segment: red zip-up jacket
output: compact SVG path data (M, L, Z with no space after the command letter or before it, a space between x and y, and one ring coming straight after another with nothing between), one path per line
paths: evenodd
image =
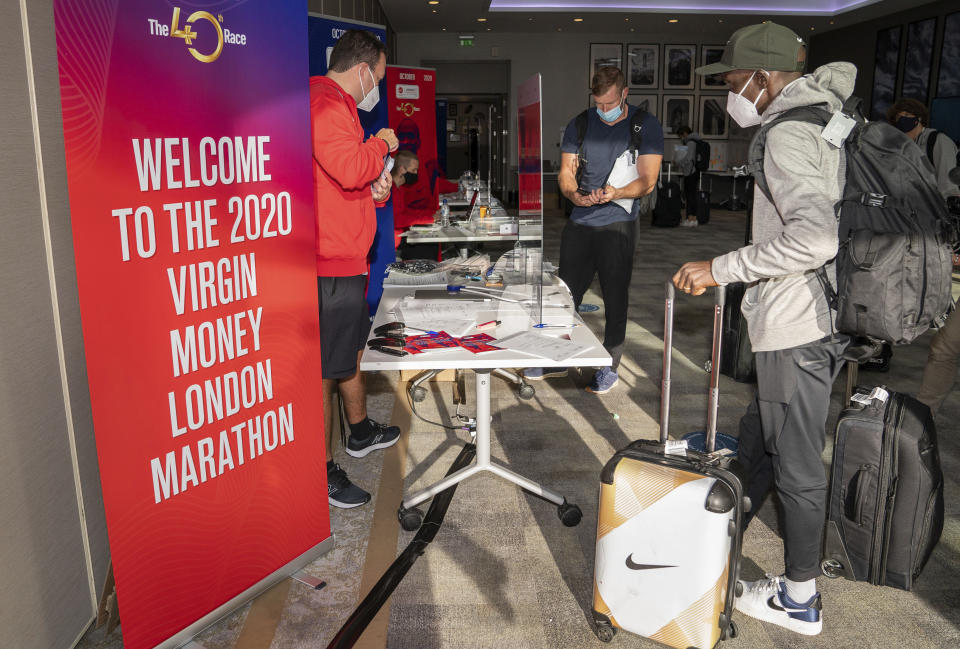
M316 275L326 277L363 275L368 269L367 256L377 230L375 206L370 187L381 173L389 147L384 140L373 136L364 143L364 132L358 116L355 100L334 81L324 76L310 78L313 164L316 224Z

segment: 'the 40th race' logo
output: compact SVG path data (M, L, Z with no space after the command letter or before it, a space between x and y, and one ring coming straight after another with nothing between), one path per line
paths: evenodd
M174 7L171 22L169 26L151 17L148 21L151 35L157 36L179 38L183 39L188 48L189 53L200 62L211 63L219 58L223 50L224 44L246 46L247 38L245 34L236 33L222 27L223 19L222 14L215 17L209 12L202 10L195 11L187 17L183 27L180 26L180 7ZM216 36L216 46L211 50L205 47L206 52L202 52L194 46L194 41L199 39L205 45L209 39L201 38L198 32L194 31L192 25L201 20L206 21L213 26Z

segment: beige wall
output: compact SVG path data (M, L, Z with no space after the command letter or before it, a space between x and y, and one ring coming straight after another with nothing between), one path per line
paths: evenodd
M509 109L511 134L508 138L511 165L516 165L516 87L537 72L542 73L544 158L559 164L559 148L561 129L578 113L588 107L588 57L590 43L621 42L625 53L627 43L723 44L728 34L718 34L716 38L705 41L702 34L673 34L668 38L661 34L645 33L612 35L603 33L577 34L558 32L516 33L491 33L475 32L475 47L460 47L456 33L401 33L397 35L399 64L416 66L438 61L509 61L511 90ZM438 78L438 84L448 94L475 92L475 84L469 74L463 74L453 79ZM699 98L700 90L661 90L654 91L637 91L646 94L692 94ZM713 141L712 146L730 146L738 151L742 148ZM710 90L711 95L724 94ZM661 46L661 65L664 51Z
M0 594L0 624L6 645L20 649L70 647L95 615L95 595L106 575L108 551L82 345L66 187L52 11L50 0L7 1L0 8L0 140L5 144L0 164L0 221L4 230L0 240L0 425L0 568L5 584Z

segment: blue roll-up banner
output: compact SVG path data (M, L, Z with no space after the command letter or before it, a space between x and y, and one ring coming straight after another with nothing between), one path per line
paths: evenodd
M308 21L309 37L309 76L325 75L327 71L330 54L336 42L345 31L352 29L369 31L386 44L386 32L383 26L311 14ZM370 267L367 297L371 315L375 313L382 293L382 284L387 265L395 260L393 212L392 202L385 206L377 209L377 231L370 253ZM359 111L360 120L366 135L369 136L388 126L388 115L386 102L387 92L387 85L385 80L380 83L380 101L371 112Z

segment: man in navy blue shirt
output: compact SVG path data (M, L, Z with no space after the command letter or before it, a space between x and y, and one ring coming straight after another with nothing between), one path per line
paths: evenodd
M661 125L653 115L644 112L639 121L634 118L639 108L626 104L627 89L623 73L616 67L601 67L593 77L591 91L597 109L586 112L586 128L581 147L575 118L566 127L561 147L560 192L574 204L570 219L562 232L559 275L571 290L575 305L579 306L594 277L598 275L606 315L603 345L613 359L612 367L598 370L586 390L599 394L609 392L618 382L617 369L622 355L627 321L629 286L632 273L639 214L648 215L652 207L652 195L658 178L663 152L663 134ZM621 167L626 164L635 165L637 178L619 187L609 178L619 158ZM524 372L526 378L534 380L549 377L566 375L566 369L536 368ZM635 160L631 150L633 123L641 129Z

